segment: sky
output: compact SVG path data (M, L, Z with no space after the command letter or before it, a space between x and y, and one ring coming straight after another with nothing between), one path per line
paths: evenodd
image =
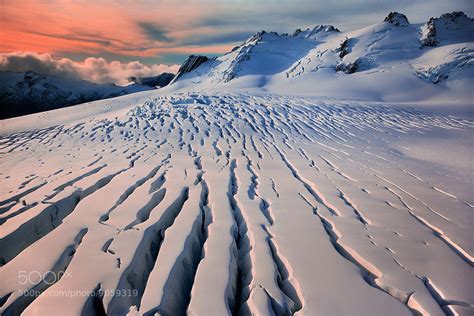
M162 72L176 72L180 65L190 54L221 55L256 32L262 30L282 32L291 32L297 28L311 27L320 24L331 24L342 30L351 30L379 22L391 11L398 11L407 15L412 23L426 22L430 17L460 9L472 17L474 6L471 0L403 0L393 1L371 0L271 0L118 0L0 0L0 70L18 71L33 70L47 74L65 74L100 83L107 82L124 83L125 76L136 75L140 76L155 75Z

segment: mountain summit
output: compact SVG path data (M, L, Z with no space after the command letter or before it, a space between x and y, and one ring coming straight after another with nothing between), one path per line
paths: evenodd
M388 16L384 19L384 22L387 22L392 24L398 27L399 26L407 26L410 24L406 15L396 12L390 12Z

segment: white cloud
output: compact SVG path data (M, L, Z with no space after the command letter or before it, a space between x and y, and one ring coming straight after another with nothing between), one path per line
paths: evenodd
M67 58L56 58L48 53L22 52L13 52L11 53L0 53L0 71L13 71L17 72L32 71L46 75L54 75L71 77L86 80L97 83L115 83L121 85L127 84L127 78L134 76L138 77L153 76L166 72L176 73L180 65L167 65L161 64L145 65L138 61L124 63L117 61L108 62L103 58L88 57L83 62L77 62Z

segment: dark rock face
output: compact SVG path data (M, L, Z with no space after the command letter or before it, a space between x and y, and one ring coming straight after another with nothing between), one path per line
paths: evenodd
M402 27L407 26L410 24L406 16L403 14L396 12L390 12L388 16L384 19L384 22L388 22L397 27Z
M292 35L294 37L298 36L298 35L303 31L299 28L295 30Z
M437 45L438 44L438 40L436 38L436 33L435 18L430 18L426 25L427 32L425 37L421 40L421 46L424 47L433 47Z
M357 60L355 62L347 64L341 63L337 65L336 64L335 70L338 72L343 72L347 74L352 74L358 71L360 62L361 61Z
M452 21L452 22L456 22L459 18L466 18L471 20L472 21L473 19L468 17L464 12L460 11L452 11L454 12L442 14L439 19L448 19Z
M348 54L351 52L351 48L350 46L352 39L350 39L346 38L335 51L337 53L339 53L339 57L342 59Z
M468 17L464 12L460 11L454 11L454 12L441 15L439 18L431 18L426 24L426 30L424 35L421 40L421 47L433 47L439 45L439 38L440 32L447 31L453 31L460 30L467 25L474 23L474 19Z
M154 88L157 87L164 87L166 86L174 79L175 75L171 73L163 73L157 76L147 77L130 77L129 80L131 82L140 85L142 85Z
M262 41L264 35L268 33L264 30L261 31L256 33L251 37L245 41L245 43L254 42L254 41L258 43L258 42Z
M332 25L318 25L313 28L313 32L340 32L340 30Z
M186 61L181 65L176 75L172 81L171 83L173 83L180 77L184 74L192 71L197 68L202 64L210 60L207 56L194 55L190 55Z

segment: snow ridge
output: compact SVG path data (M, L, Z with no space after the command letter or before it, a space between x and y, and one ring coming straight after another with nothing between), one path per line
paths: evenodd
M297 91L327 95L328 91L334 91L334 97L341 90L346 90L349 83L358 82L356 90L370 90L364 95L381 93L383 98L389 94L402 96L406 89L397 80L404 82L408 86L417 88L411 90L426 89L438 93L446 93L446 99L462 95L466 100L469 96L468 91L463 83L472 82L472 57L470 52L474 47L474 20L461 12L444 14L438 18L433 18L424 24L411 24L405 14L391 11L381 22L362 29L348 32L342 32L332 25L320 25L304 30L298 29L291 35L260 31L224 55L209 62L203 58L197 59L193 56L181 66L187 71L174 80L175 84L181 81L178 86L198 90L218 87L229 88L253 88L257 87L277 92L284 90L288 92ZM429 84L443 85L444 89L429 86Z

